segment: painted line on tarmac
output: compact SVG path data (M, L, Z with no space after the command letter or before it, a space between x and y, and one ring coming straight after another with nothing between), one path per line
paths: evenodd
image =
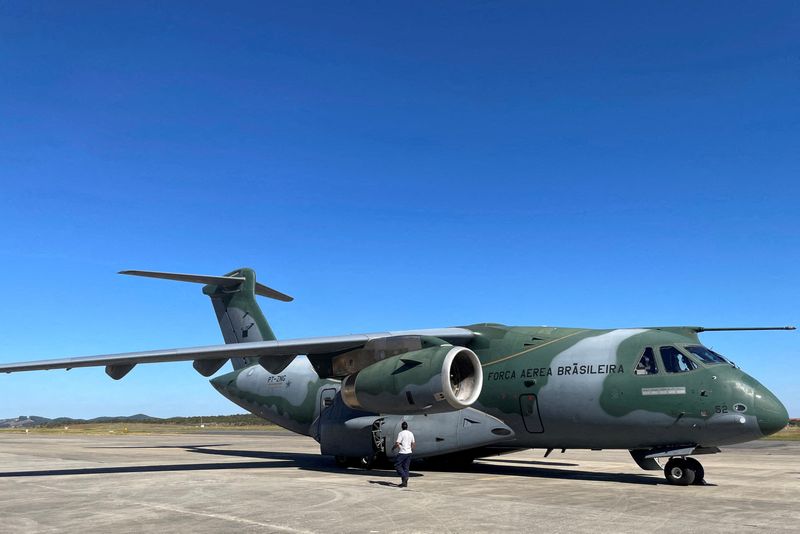
M189 515L192 515L234 522L249 525L264 527L278 531L295 533L312 534L312 531L305 530L301 530L293 528L269 523L260 522L225 514L219 514L193 511L178 507L148 503L138 502L134 504L144 507Z

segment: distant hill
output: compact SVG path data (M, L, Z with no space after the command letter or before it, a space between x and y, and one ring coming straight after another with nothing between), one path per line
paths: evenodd
M137 414L129 416L106 416L89 419L78 419L63 417L52 419L36 416L20 416L16 418L0 419L0 428L20 428L51 427L98 423L121 423L138 422L138 423L187 425L212 424L231 426L263 425L266 421L252 414L244 414L159 418L142 414Z
M20 416L16 418L6 419L0 419L0 428L20 428L42 426L48 423L51 419L35 416Z
M158 422L163 420L159 418L150 416L143 414L137 414L132 416L100 417L92 419L86 422L94 423L115 422Z

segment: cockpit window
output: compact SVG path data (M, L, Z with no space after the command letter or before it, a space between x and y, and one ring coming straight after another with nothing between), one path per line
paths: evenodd
M677 373L690 371L696 369L697 365L693 362L685 355L680 352L675 346L664 346L660 348L661 358L663 362L665 371L668 373Z
M710 364L715 364L730 363L721 355L703 346L685 346L686 350L697 356L699 358L705 363Z
M634 371L636 375L648 375L657 374L658 370L655 359L655 356L652 348L647 347L644 351Z

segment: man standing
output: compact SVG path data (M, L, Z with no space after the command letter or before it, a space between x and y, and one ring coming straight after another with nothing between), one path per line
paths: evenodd
M395 468L397 472L401 477L401 484L397 487L407 487L411 459L412 453L415 448L415 442L413 433L408 430L408 425L405 421L401 425L402 429L397 438L392 450L399 449L395 461Z

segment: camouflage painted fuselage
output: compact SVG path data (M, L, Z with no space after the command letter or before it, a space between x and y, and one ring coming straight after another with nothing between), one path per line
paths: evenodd
M473 348L479 355L483 363L485 381L479 408L502 419L515 430L516 438L528 446L563 448L645 448L673 444L691 444L713 446L752 440L774 432L786 425L787 411L774 396L756 380L729 364L705 365L698 361L696 370L676 373L660 372L650 375L636 375L634 370L645 349L650 347L700 345L693 332L645 329L592 330L557 328L509 328L497 325L484 325L471 327L482 334ZM744 407L744 411L735 411L733 406Z
M674 346L691 356L683 347L701 345L695 332L687 329L623 329L605 330L538 327L509 327L492 323L465 327L477 334L467 346L479 356L485 377L481 395L472 408L496 418L513 431L498 439L504 446L513 447L646 449L680 444L709 447L753 440L775 432L787 424L787 412L778 399L757 381L729 363L708 364L694 357L695 370L668 373L659 359L660 371L654 374L638 374L634 371L647 346L657 353L661 346ZM226 397L248 410L293 431L308 435L314 434L313 425L341 385L338 380L320 379L306 358L300 356L280 374L271 374L259 365L251 365L212 380L212 384ZM437 416L410 416L406 419Z

